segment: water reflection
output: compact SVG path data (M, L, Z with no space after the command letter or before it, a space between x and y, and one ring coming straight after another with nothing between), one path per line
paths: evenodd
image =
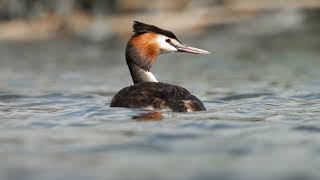
M137 121L158 121L163 119L164 118L162 114L162 112L145 112L147 113L142 113L138 115L132 117L132 119L136 120Z

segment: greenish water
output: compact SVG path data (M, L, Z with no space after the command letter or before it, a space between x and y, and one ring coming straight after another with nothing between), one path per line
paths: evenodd
M59 40L47 42L21 43L0 43L1 61L0 78L0 179L26 180L87 179L241 179L319 179L320 153L320 65L319 56L320 39L318 28L308 26L276 33L260 35L245 35L232 28L222 31L212 30L200 37L188 39L184 38L184 42L212 51L211 56L175 55L162 55L153 69L159 80L179 85L185 87L203 100L208 111L192 113L178 113L164 112L164 119L160 121L136 121L130 118L144 112L138 109L109 108L109 103L113 95L120 89L132 83L124 60L123 47L110 46L107 44L92 44L80 41Z

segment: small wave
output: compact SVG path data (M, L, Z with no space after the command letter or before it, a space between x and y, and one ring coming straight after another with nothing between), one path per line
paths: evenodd
M270 96L275 94L269 93L249 93L247 94L240 94L228 96L217 99L223 101L228 101L239 100L244 99L255 98L263 96Z

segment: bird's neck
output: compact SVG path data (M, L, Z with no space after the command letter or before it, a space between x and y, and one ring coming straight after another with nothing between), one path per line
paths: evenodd
M151 67L154 61L156 60L157 56L151 57L153 56L143 56L140 54L139 53L135 47L129 44L128 43L126 50L126 61L132 78L134 83L145 82L158 82L154 75L150 72ZM150 58L154 58L155 59L150 59Z
M134 83L145 82L158 82L154 75L151 72L144 69L138 66L137 64L130 62L127 61L128 67L130 71L131 75L132 78Z

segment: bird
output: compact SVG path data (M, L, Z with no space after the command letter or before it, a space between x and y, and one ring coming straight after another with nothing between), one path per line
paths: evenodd
M195 96L191 94L188 90L180 86L159 82L150 70L153 64L156 62L159 55L174 52L179 52L195 54L210 54L209 51L204 50L186 45L179 40L174 33L168 30L162 29L156 26L137 21L133 21L133 34L127 44L125 54L126 62L128 67L134 84L128 87L122 89L111 99L110 107L141 108L145 108L155 110L164 110L166 109L173 112L181 112L206 111L206 109L202 102Z

